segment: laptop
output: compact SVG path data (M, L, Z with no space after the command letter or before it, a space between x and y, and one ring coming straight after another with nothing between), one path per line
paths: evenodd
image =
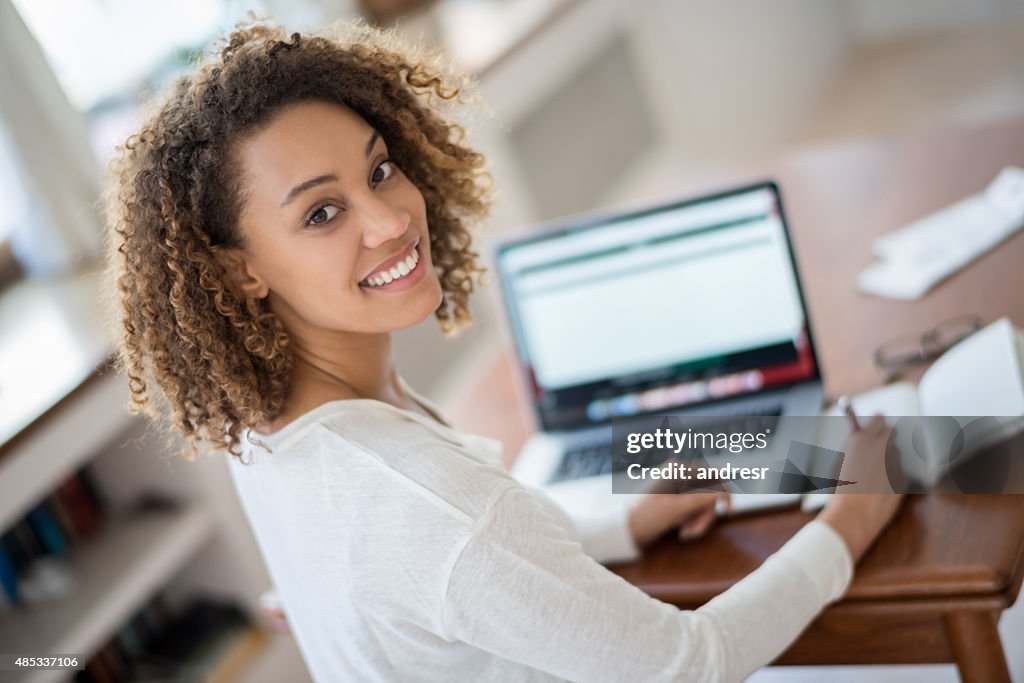
M821 414L822 384L812 332L778 187L771 181L627 212L559 219L527 235L498 243L493 257L523 380L540 430L528 439L515 462L512 473L525 484L545 488L550 494L563 489L596 502L612 492L612 423L654 414L717 416L731 420L759 420ZM733 496L734 512L798 502L797 494L766 493ZM770 450L740 454L751 460L775 457Z

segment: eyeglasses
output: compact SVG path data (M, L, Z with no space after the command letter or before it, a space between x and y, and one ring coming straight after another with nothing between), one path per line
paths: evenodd
M919 336L898 338L882 344L875 350L874 363L881 369L894 374L912 366L933 360L962 340L982 328L982 320L977 316L969 315L951 319L939 324L932 329Z

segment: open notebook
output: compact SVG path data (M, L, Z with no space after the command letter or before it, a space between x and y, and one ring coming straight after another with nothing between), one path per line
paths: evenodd
M922 428L918 439L911 444L913 430L897 430L897 441L905 474L912 479L928 485L934 484L948 471L950 444L960 426L968 425L963 431L965 442L957 462L990 444L1009 437L1024 429L1024 337L1007 318L1002 318L960 342L944 354L926 371L917 385L909 382L896 383L853 397L851 401L854 411L863 420L876 413L883 414L891 425L903 416L950 417L957 421L936 419L917 422ZM841 415L838 407L832 407L826 414ZM804 507L822 502L818 495Z

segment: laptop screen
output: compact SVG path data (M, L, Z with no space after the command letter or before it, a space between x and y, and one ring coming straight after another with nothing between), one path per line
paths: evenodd
M776 186L769 184L618 216L591 218L499 246L497 261L520 360L528 376L544 429L573 428L629 416L720 400L819 377L805 310Z

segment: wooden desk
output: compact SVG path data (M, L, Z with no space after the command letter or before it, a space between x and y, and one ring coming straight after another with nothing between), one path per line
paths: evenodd
M779 181L790 222L828 394L856 393L880 384L883 376L872 365L872 351L885 340L925 331L938 322L962 314L978 314L986 323L1007 314L1018 326L1024 325L1024 232L1020 232L916 302L898 302L863 295L854 290L854 275L871 261L870 244L875 237L983 188L1005 164L1024 164L1024 119L979 128L935 130L904 138L875 141L861 140L795 154L775 162L751 166L698 187L663 185L646 199L656 199L769 176ZM844 600L826 610L776 664L957 663L964 681L1010 681L996 625L1001 611L1015 602L1024 576L1024 496L929 495L912 497L858 567L854 582ZM701 540L684 546L668 539L652 548L639 562L615 568L617 572L655 597L685 608L696 608L743 577L783 544L810 516L791 510L726 521ZM501 439L510 461L534 426L517 391L510 353L497 349L493 363L477 384L449 409L459 427Z

